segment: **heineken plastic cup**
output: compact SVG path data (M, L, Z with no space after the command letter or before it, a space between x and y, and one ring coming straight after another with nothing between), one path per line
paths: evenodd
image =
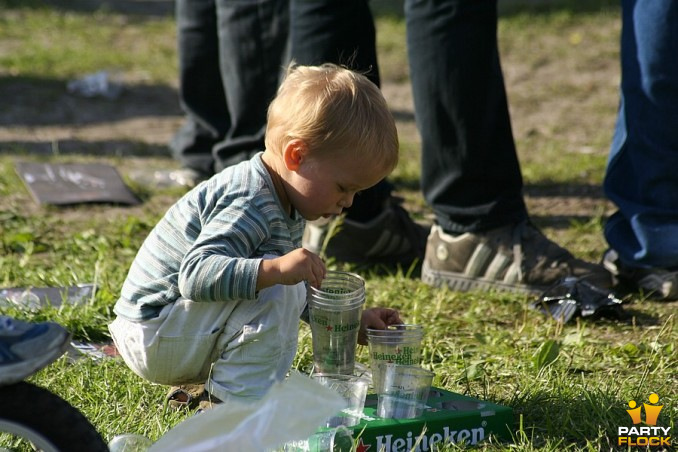
M369 348L370 364L372 371L372 380L375 393L379 394L381 390L384 377L378 365L388 363L417 366L421 363L423 328L421 325L408 324L400 324L396 325L391 325L382 330L367 328L367 339Z
M316 432L307 439L299 441L288 442L283 446L282 451L287 452L340 452L352 450L353 444L353 439L351 431L342 426L337 428L326 430Z
M367 379L352 375L332 374L323 374L317 373L312 375L312 378L327 387L333 390L343 397L346 403L347 407L338 414L327 419L325 426L332 428L342 426L352 426L358 424L362 418L368 387L369 383Z
M377 416L382 418L409 419L421 416L426 406L433 379L434 373L421 367L388 363L380 365L382 373L384 377L382 390L378 393L377 408Z
M307 287L307 299L309 310L309 318L312 336L314 372L320 373L354 375L355 357L362 310L365 300L365 282L361 277L353 273L334 271L330 271L322 282L320 288Z

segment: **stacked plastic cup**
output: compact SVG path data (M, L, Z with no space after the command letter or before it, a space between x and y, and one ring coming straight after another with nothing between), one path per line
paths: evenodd
M314 371L319 373L352 375L355 367L355 356L362 311L365 300L365 281L358 275L353 273L336 271L330 271L322 282L320 288L307 287L307 300L309 308L309 317L312 336Z
M390 364L380 364L384 378L381 388L378 393L377 416L384 418L408 419L420 417L425 409L433 379L434 373L421 367L389 363Z
M362 418L369 382L367 379L355 375L327 374L315 373L312 377L321 384L335 391L344 398L346 404L346 408L336 415L329 418L326 422L326 427L334 428L341 426L352 426L358 424Z
M374 391L379 394L383 386L384 376L380 364L392 363L402 365L418 366L421 361L423 330L422 325L404 324L390 326L382 330L367 328L367 334Z

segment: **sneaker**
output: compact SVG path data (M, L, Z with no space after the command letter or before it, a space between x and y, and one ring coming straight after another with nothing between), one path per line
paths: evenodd
M329 222L311 222L307 223L303 239L303 247L315 253L344 262L374 264L394 264L409 265L417 259L423 259L428 228L415 222L394 198L388 202L383 212L373 219L364 223L354 221L343 216Z
M70 344L71 334L60 325L52 322L34 323L25 322L5 316L0 316L0 385L12 384L23 380L37 371L54 361L64 353Z
M425 257L422 268L422 280L426 283L435 286L446 286L457 291L484 290L498 290L532 294L539 294L554 284L567 277L577 277L603 289L609 289L612 285L611 275L602 266L586 262L576 258L570 253L550 240L528 221L522 222L481 233L466 233L456 236L445 233L440 226L434 225L428 238Z
M651 299L664 301L673 300L678 300L678 271L661 268L647 268L627 266L620 261L618 253L612 249L608 249L604 254L602 260L602 264L613 276L619 284L625 285L632 290L638 291L648 295Z

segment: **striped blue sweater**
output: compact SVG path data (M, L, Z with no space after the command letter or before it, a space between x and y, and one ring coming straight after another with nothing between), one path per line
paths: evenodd
M142 320L156 317L162 307L177 300L180 296L202 302L254 299L256 295L255 287L261 258L267 253L280 256L300 247L305 221L295 212L292 218L285 214L278 199L270 176L262 162L260 152L250 160L228 168L191 190L172 206L148 236L134 260L122 288L121 296L114 308L115 313L130 320Z

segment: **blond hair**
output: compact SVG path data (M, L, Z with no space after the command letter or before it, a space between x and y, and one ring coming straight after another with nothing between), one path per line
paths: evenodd
M289 140L300 139L305 142L312 153L344 152L346 156L366 161L390 173L397 165L399 143L394 119L380 90L365 76L333 64L324 64L320 66L290 66L286 76L268 110L268 122L265 142L266 148L279 154Z

